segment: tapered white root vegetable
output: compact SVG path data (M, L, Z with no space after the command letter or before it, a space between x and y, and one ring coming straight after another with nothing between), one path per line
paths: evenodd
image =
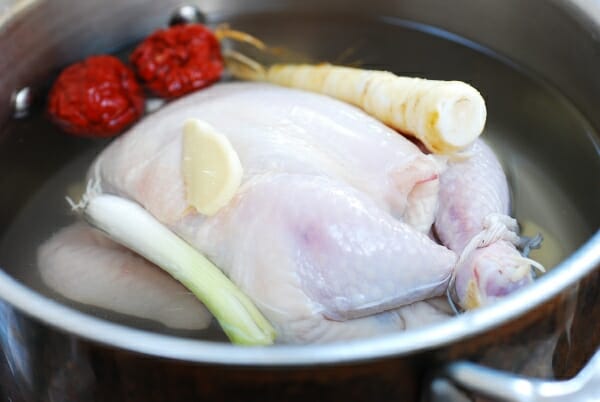
M439 81L397 76L389 72L368 70L324 64L315 65L303 64L277 64L266 67L236 51L225 49L224 54L228 69L235 78L246 80L263 81L289 87L311 91L327 95L357 106L381 121L403 133L417 137L432 153L445 154L454 153L466 147L475 141L483 130L486 118L486 110L485 101L477 90L464 82L456 81Z
M164 226L138 204L117 196L95 193L92 189L87 192L83 199L75 208L79 209L86 221L109 235L112 239L136 252L163 269L190 290L208 309L216 318L224 331L233 343L245 345L268 345L274 343L275 331L248 297L241 292L219 269L192 247Z

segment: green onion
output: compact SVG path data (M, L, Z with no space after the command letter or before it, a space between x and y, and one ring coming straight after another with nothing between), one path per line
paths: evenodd
M99 193L88 187L88 191L79 204L75 205L71 203L74 208L81 211L85 220L108 235L114 240L139 254L163 269L187 288L208 308L218 321L225 333L233 343L243 345L268 345L273 343L276 334L273 328L248 297L213 264L195 249L159 222L139 204L117 196Z

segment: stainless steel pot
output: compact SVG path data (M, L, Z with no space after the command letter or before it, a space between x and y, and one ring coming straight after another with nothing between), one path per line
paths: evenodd
M4 265L0 277L0 342L3 354L0 366L0 392L6 401L166 400L300 400L313 399L378 400L415 400L420 397L442 400L451 393L446 378L466 388L495 395L528 400L527 393L554 392L556 396L568 388L545 388L538 383L518 381L463 363L446 365L455 360L470 360L518 374L564 379L577 374L600 344L600 182L600 113L600 5L593 1L456 1L412 0L330 1L304 0L224 1L204 0L198 4L211 23L266 11L273 22L281 15L328 15L321 22L356 16L394 18L449 37L497 54L561 93L587 120L585 132L572 135L559 117L549 132L531 132L514 140L522 149L527 149L544 168L551 169L557 187L568 196L585 219L587 234L571 251L569 257L527 289L499 303L431 327L373 339L314 346L277 346L266 348L244 348L221 343L157 334L116 324L62 305L24 285L19 279L19 267ZM179 1L115 1L24 0L5 6L0 17L0 127L8 127L14 115L22 116L57 68L86 55L118 48L163 25ZM83 142L61 140L56 137L21 138L9 129L0 130L0 230L7 226L22 205L53 171L86 146ZM306 36L304 52L318 53L321 39ZM582 390L600 395L592 383ZM580 383L591 376L585 371ZM21 150L29 140L29 151Z

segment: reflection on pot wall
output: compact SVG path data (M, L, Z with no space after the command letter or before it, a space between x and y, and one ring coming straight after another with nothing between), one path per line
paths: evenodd
M22 317L17 315L12 307L4 302L0 300L0 345L2 350L3 358L0 368L2 387L5 391L4 400L9 400L9 398L24 397L31 394L34 387L34 377L32 363L31 354L35 349L35 342L32 341L33 332L29 322ZM9 385L8 389L4 388L4 385Z
M94 376L87 355L79 350L81 346L74 338L52 330L31 320L27 317L16 313L14 309L4 302L0 302L0 343L2 351L0 366L0 381L3 401L69 401L93 401Z

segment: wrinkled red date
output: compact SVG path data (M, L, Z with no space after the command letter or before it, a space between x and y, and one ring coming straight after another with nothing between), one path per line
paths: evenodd
M111 137L121 132L135 121L140 118L144 111L144 98L142 89L135 79L135 74L119 60L112 56L92 56L63 70L55 82L49 94L48 111L52 119L64 130L75 135L97 137Z
M196 24L188 24L186 25L177 25L167 29L157 31L143 41L132 53L130 60L138 75L152 91L162 97L169 98L175 98L209 85L219 79L223 70L223 61L220 50L220 44L212 32L202 25Z

